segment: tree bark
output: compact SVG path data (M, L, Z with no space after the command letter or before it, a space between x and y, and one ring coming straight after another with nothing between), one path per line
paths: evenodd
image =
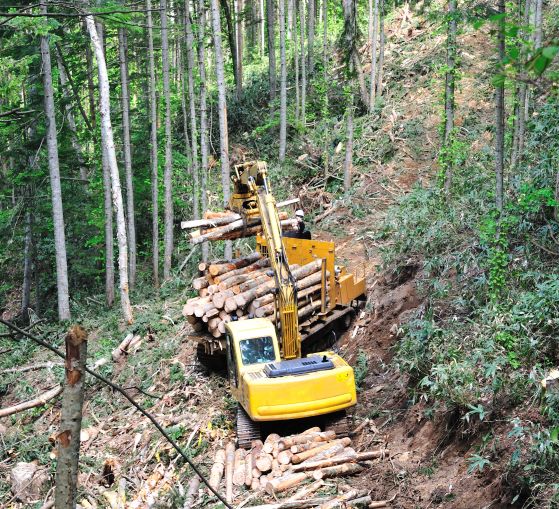
M173 242L173 223L174 217L173 210L172 187L172 148L171 125L170 92L169 67L169 51L168 32L167 9L167 0L161 0L160 4L161 10L161 35L163 78L163 91L165 102L165 146L164 187L164 254L163 275L165 280L169 279L172 264Z
M307 76L306 66L305 49L305 15L304 0L299 0L300 33L301 57L301 123L304 129L306 125L306 98Z
M110 114L110 106L109 83L106 65L101 42L98 35L93 16L87 14L85 18L97 61L99 78L99 95L101 126L102 143L105 148L110 172L113 203L115 209L117 229L119 280L122 313L125 320L129 324L133 322L132 308L130 304L128 282L128 251L126 226L119 174L114 143L113 132Z
M70 133L70 140L76 155L79 169L79 175L86 187L87 187L88 172L83 155L83 150L77 136L77 129L75 120L70 102L70 93L68 89L68 77L59 47L57 46L56 56L59 73L59 77L64 101L64 107L66 112L66 116Z
M285 14L285 0L279 0L279 21L280 43L280 124L279 147L279 159L280 163L284 163L286 152L287 115L287 77L286 54Z
M22 291L21 315L25 323L29 323L30 319L29 314L31 290L32 268L33 239L32 232L33 216L30 205L28 202L25 217L24 253L24 265Z
M136 273L136 239L135 218L134 195L130 135L130 103L128 85L129 78L128 74L127 51L127 36L124 28L118 28L119 46L119 52L121 83L122 118L123 138L123 147L125 170L127 206L128 243L129 247L129 284L131 289L135 287Z
M383 90L383 69L384 65L385 43L384 18L384 0L380 0L379 21L379 29L380 43L379 52L378 69L376 89L376 96L378 97L382 96Z
M237 76L236 83L236 89L237 99L240 99L242 95L243 77L243 24L244 0L236 0L235 4L236 8L236 45L237 63L236 72Z
M193 202L193 212L195 220L200 218L199 197L200 191L198 149L198 134L196 112L196 100L194 82L194 40L190 12L190 0L185 0L185 18L186 50L186 65L190 114L191 146L193 182L194 191Z
M269 70L270 96L271 101L275 100L276 94L277 81L276 68L275 41L275 23L274 0L266 0L267 39L268 56Z
M503 211L504 194L503 187L504 155L505 114L505 99L504 80L500 80L496 87L495 99L496 111L495 138L495 164L496 186L495 205L499 213ZM499 69L502 70L503 63L505 56L505 0L498 0L498 13L504 16L499 21L497 38Z
M354 119L353 92L351 92L350 102L347 113L346 149L344 164L344 191L347 195L351 188L352 181L353 153L353 149Z
M288 0L293 3L294 15L292 18L292 31L293 63L295 75L295 118L298 122L300 114L300 91L299 62L298 53L299 55L298 38L298 28L297 23L298 15L296 2L299 0Z
M308 40L307 51L308 53L307 58L308 72L311 77L314 69L314 45L315 23L315 0L308 0Z
M205 56L205 37L206 15L204 0L198 0L198 62L200 83L199 87L200 127L201 174L201 208L204 212L207 207L207 186L208 154L209 147L208 140L207 103ZM202 257L203 261L207 261L209 248L206 242L202 246Z
M228 207L230 195L230 180L229 149L227 115L226 92L223 55L222 51L221 28L220 14L217 0L211 0L211 4L213 35L216 71L218 94L218 111L219 121L220 145L221 177L224 207ZM229 260L232 256L232 247L231 242L225 242L225 257Z
M235 34L235 30L232 17L231 9L229 4L229 0L220 0L221 7L224 13L227 26L227 37L233 65L233 73L234 81L237 87L239 78L238 71L239 71L238 64L238 60L237 39ZM236 9L235 14L236 16Z
M445 181L444 186L445 194L449 197L452 184L453 174L453 170L452 161L449 160L448 152L453 142L455 99L456 54L457 34L456 7L456 0L448 0L448 15L447 38L447 66L445 78L445 128L443 142L443 149L447 149L444 159L444 165Z
M85 47L86 60L87 68L87 76L89 107L89 115L92 131L96 126L96 119L95 96L95 87L93 77L93 59L90 45L86 42ZM83 29L87 36L87 28L84 21L83 25Z
M151 181L152 219L152 259L153 281L155 287L159 288L159 231L158 182L158 153L157 130L157 111L156 88L153 39L152 16L152 7L151 0L146 0L147 25L148 47L149 71L150 139Z
M57 132L55 116L50 49L48 35L42 35L41 40L41 55L43 70L44 96L44 105L47 124L47 134L46 134L53 215L53 220L55 243L58 314L60 320L70 320L70 314L68 279L62 196L60 180L60 172L58 155ZM41 0L41 14L47 14L47 0Z
M377 46L379 25L378 21L379 13L379 0L369 0L369 26L370 34L371 56L370 88L369 95L369 108L371 111L374 107L376 98L376 85L377 63ZM374 8L372 7L374 2Z
M258 0L260 21L259 19L259 37L260 55L261 59L264 55L265 47L265 35L266 37L265 22L266 17L265 15L264 0Z
M78 473L79 461L80 436L84 395L85 369L87 349L86 332L80 327L76 326L71 328L66 337L65 387L63 392L60 425L60 432L57 436L58 447L55 494L55 509L72 509L76 507Z
M328 4L327 0L322 0L322 7L323 29L323 59L324 75L326 79L327 74L328 52Z

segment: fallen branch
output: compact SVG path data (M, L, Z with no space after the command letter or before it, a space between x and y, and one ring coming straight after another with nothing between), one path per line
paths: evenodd
M43 363L39 363L32 365L18 367L10 368L6 369L1 372L3 374L8 373L12 373L25 372L40 369L50 369L56 366L63 366L63 363L57 363L50 361Z
M8 407L0 409L0 417L4 417L12 415L23 411L32 408L44 405L49 401L59 395L62 391L62 387L60 385L31 400L24 402Z

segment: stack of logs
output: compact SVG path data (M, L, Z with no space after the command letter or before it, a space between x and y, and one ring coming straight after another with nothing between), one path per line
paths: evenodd
M261 220L257 217L246 220L239 214L229 211L220 212L206 211L203 219L187 221L181 222L181 228L192 230L189 234L191 244L195 245L206 241L231 240L246 237L251 237L262 233L262 229ZM280 223L283 231L297 230L297 221L294 217L290 219L288 213L280 211L279 216ZM293 203L294 199L286 202L281 202L277 204L278 207Z
M198 291L199 296L188 300L183 309L183 314L196 331L208 330L214 337L219 338L225 333L225 324L235 317L241 320L252 317L267 317L274 321L275 315L273 291L275 287L275 281L270 266L269 259L256 252L229 262L200 263L199 268L202 275L193 280L193 288ZM322 268L322 260L317 260L302 266L292 265L291 270L297 286L299 319L304 319L321 308Z
M260 491L273 495L286 491L301 484L308 479L318 481L327 478L357 474L363 471L371 460L388 456L388 451L383 449L365 452L356 452L351 446L351 439L347 437L339 438L334 431L322 431L317 426L299 434L282 438L276 434L269 435L264 442L259 440L253 441L251 450L236 449L233 442L229 442L224 449L220 449L216 453L210 476L210 486L219 490L224 477L226 498L230 503L234 498L234 490L244 486L248 489ZM290 499L302 498L320 487L322 483L315 483L304 488Z

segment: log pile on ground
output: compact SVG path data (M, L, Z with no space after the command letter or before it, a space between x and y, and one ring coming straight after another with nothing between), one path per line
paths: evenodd
M206 211L203 219L187 221L181 222L181 228L191 230L189 236L190 244L195 245L208 241L227 240L232 240L247 237L251 237L262 233L262 226L259 217L245 219L239 214L229 211L220 212ZM283 231L297 230L297 220L294 218L289 218L288 212L279 212L279 219ZM284 204L291 204L293 200L278 203L278 208Z
M211 484L216 489L223 487L229 502L233 501L243 488L264 493L274 497L293 488L300 487L298 491L288 498L288 501L302 500L324 486L323 479L359 474L367 468L372 460L382 459L388 456L387 449L359 452L352 448L350 437L337 437L335 431L322 431L317 426L301 433L283 438L276 434L270 434L264 442L257 440L253 442L250 450L236 449L231 441L225 448L217 451L212 469ZM365 496L362 492L356 491L345 502ZM299 486L310 480L310 484Z
M242 320L253 317L267 317L274 322L275 314L273 291L275 283L268 259L256 252L229 262L219 261L208 263L200 263L199 270L201 275L193 280L193 288L198 291L199 296L188 300L183 309L183 314L196 331L206 330L217 339L225 333L225 324L234 319ZM302 266L292 265L291 270L297 285L298 295L299 319L302 320L321 310L321 259Z

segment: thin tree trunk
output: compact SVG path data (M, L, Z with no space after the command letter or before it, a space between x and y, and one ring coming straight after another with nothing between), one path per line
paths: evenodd
M275 28L274 30L275 23L274 0L266 0L266 8L267 30L268 36L267 40L268 48L269 73L270 93L270 100L274 100L276 96L277 79L276 70L275 41Z
M188 122L188 113L186 101L187 95L187 74L184 67L186 58L181 51L179 52L178 59L178 65L181 69L181 77L180 81L181 89L181 106L183 117L183 130L187 161L187 171L189 175L192 175L192 146L190 140ZM193 201L193 209L195 204L197 204L196 195L196 189L193 189L194 198Z
M194 193L193 202L193 211L195 220L200 218L199 199L200 190L199 175L198 146L198 138L196 112L196 103L194 83L194 55L193 51L194 45L194 40L190 15L190 0L185 0L185 22L186 44L186 61L190 115L191 145L193 180Z
M291 41L293 36L293 21L294 1L296 0L287 0L287 38L290 42Z
M448 0L448 14L447 39L447 62L445 80L445 128L443 142L443 146L447 151L444 162L445 181L444 185L445 193L448 197L451 189L453 176L453 168L452 163L448 157L448 148L452 145L453 139L455 100L456 53L457 35L456 8L456 0Z
M304 129L306 125L306 87L307 79L305 49L305 13L304 0L299 0L300 33L301 57L301 123Z
M218 95L218 110L219 122L220 144L221 177L222 183L223 201L225 207L229 205L230 193L229 145L228 138L227 112L225 79L221 35L221 25L219 8L217 0L211 0L211 7L215 61ZM226 241L224 254L226 259L232 259L232 245L230 241Z
M354 95L352 91L351 95L350 102L347 114L346 148L344 167L344 191L346 194L350 191L352 182L353 152L354 121Z
M295 76L295 117L298 121L300 117L300 93L299 62L299 56L298 58L299 51L297 34L298 30L297 23L297 0L289 0L293 2L294 15L292 19L293 49L293 57Z
M200 84L199 88L200 110L200 140L201 162L201 208L204 212L207 208L207 187L208 153L209 149L208 138L207 107L207 99L205 58L205 38L206 16L204 0L198 0L199 5L198 20L198 61ZM208 243L202 244L202 258L204 262L208 260Z
M148 47L149 69L150 120L151 176L152 220L152 252L153 280L155 288L159 287L159 219L158 196L158 153L157 130L157 112L156 89L153 39L152 16L151 10L152 8L151 0L146 0L147 22Z
M369 0L369 18L370 34L371 56L370 90L369 104L371 111L374 107L376 98L376 86L377 64L377 46L379 26L379 0L374 0ZM373 6L373 1L374 1L374 9Z
M380 0L379 17L379 31L380 41L379 52L378 69L376 89L377 89L376 94L377 97L381 97L383 92L383 69L384 65L385 45L385 41L386 37L384 29L384 0Z
M89 102L89 116L91 125L91 129L95 129L96 125L95 93L95 86L93 76L93 59L91 49L88 41L85 45L85 49L87 69L88 96ZM83 22L83 28L87 35L87 28Z
M279 0L279 20L280 42L280 125L279 148L279 161L284 163L286 151L287 112L287 78L286 55L285 13L285 0Z
M358 81L361 99L362 103L369 109L369 96L367 90L363 69L360 60L359 51L355 50L352 57Z
M131 151L130 136L130 122L129 115L130 103L128 85L127 40L126 32L124 28L118 28L121 83L122 119L123 137L123 146L125 171L127 206L127 217L129 252L129 279L130 289L134 289L136 277L136 242L135 219L134 194Z
M52 199L54 235L55 239L56 270L57 288L58 314L60 320L70 320L69 294L67 265L62 194L60 180L60 172L58 155L57 136L52 78L51 60L48 35L43 35L41 39L41 53L43 72L45 114L47 122L47 141L48 161ZM47 0L41 0L41 14L47 14Z
M63 393L60 420L60 431L57 436L58 447L55 494L55 509L72 509L76 507L78 479L80 440L84 395L85 370L87 351L86 333L81 327L75 326L69 330L65 340L66 351L65 378L65 384Z
M116 156L110 112L110 106L109 83L106 65L101 42L98 35L93 16L89 15L85 17L97 61L99 78L99 95L102 143L106 148L106 152L111 178L112 195L116 216L118 250L119 282L122 312L125 320L130 325L133 321L132 309L130 304L128 282L128 251L126 225L119 173Z
M312 75L314 67L314 44L315 22L315 0L308 0L308 41L307 50L308 54L307 59L308 71L309 75L313 76Z
M70 101L70 94L68 88L68 79L59 49L57 49L56 54L60 81L68 125L70 133L70 138L72 146L76 154L79 170L80 179L84 180L84 185L87 185L88 172L83 155L83 150L77 136L77 129Z
M504 84L501 80L496 87L495 101L496 108L495 145L495 162L496 184L496 207L499 212L503 211L504 196L503 185L504 157L505 110L505 95ZM498 0L498 11L503 17L499 22L497 40L498 47L499 69L502 69L505 56L505 21L504 16L506 11L505 4L505 0Z
M173 221L174 217L173 210L172 187L172 149L171 126L170 92L169 71L169 55L167 11L167 0L161 0L160 4L161 10L161 34L162 56L163 78L163 90L165 102L165 152L164 183L164 262L163 271L164 279L169 279L172 264L173 242Z
M322 7L323 29L323 59L324 75L326 78L327 74L328 52L328 4L327 0L322 0Z
M112 308L115 298L115 283L114 260L114 236L113 213L111 179L108 158L105 145L101 142L102 175L103 181L104 203L104 225L105 247L105 298L107 307ZM97 32L102 42L104 37L103 24L97 23Z
M536 0L535 7L534 37L534 44L536 51L542 47L543 33L543 0Z
M243 58L243 17L244 7L243 0L236 0L235 4L236 8L236 40L237 62L237 77L236 88L237 98L240 99L242 94L243 76L243 66L242 62Z
M265 15L264 0L259 0L259 13L260 17L259 28L260 34L259 32L260 38L260 55L261 59L264 55L265 49L265 21L266 17Z
M227 26L227 35L233 66L233 75L236 86L238 87L239 79L239 65L238 60L237 39L235 34L235 30L232 17L231 9L229 4L229 0L219 0L224 13Z
M25 217L24 251L24 265L22 291L21 315L26 324L30 321L29 313L31 290L32 268L32 262L33 242L32 229L33 217L31 205L28 202Z

